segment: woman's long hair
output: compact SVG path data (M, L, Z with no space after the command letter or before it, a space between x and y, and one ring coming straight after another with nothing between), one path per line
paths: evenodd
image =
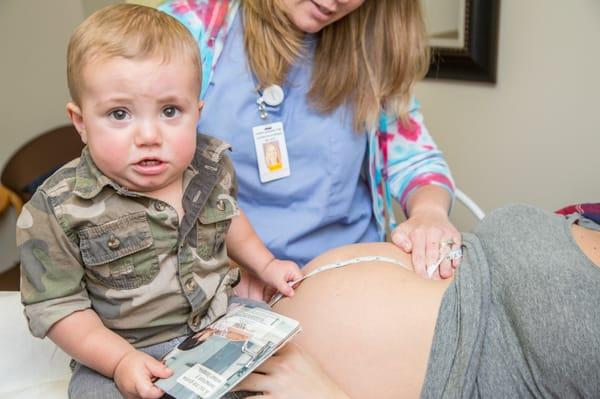
M318 40L315 50L311 86L308 95L311 102L320 112L329 113L341 105L348 104L353 111L354 129L359 131L376 126L381 108L407 122L411 94L415 83L425 75L429 64L429 52L426 41L426 34L419 0L366 0L359 8L338 21L327 26L317 34ZM290 66L304 54L304 33L298 30L286 16L281 5L281 0L243 0L245 49L250 66L261 86L265 87L272 84L283 84Z

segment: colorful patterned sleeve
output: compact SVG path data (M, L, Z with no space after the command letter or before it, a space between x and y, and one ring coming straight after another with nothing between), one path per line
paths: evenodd
M231 25L240 3L234 0L171 0L161 4L157 9L172 16L185 26L196 40L198 44L202 66L202 89L201 98L203 98L211 78L215 62L222 50L228 29Z
M198 41L205 33L206 27L208 24L207 18L210 18L210 13L211 9L206 0L174 0L170 1L167 1L161 4L158 9L172 16L185 26Z
M387 165L384 172L387 176L390 193L401 204L403 211L407 213L406 205L411 194L420 187L432 184L445 188L453 197L454 189L454 183L448 166L441 151L437 147L423 122L423 117L419 110L420 105L414 97L411 103L409 124L405 126L399 119L383 117L380 126L380 137L379 144L383 153L388 155L383 164Z

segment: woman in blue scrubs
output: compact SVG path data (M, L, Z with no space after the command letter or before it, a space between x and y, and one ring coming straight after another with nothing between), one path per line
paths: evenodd
M448 166L425 127L418 103L412 96L413 84L424 75L428 66L426 39L418 0L177 0L164 3L160 8L181 21L197 39L203 62L203 99L205 104L198 130L229 142L233 149L231 156L237 172L240 205L263 240L276 257L293 260L302 265L328 249L351 243L382 241L388 228L393 241L411 255L417 272L425 276L426 267L440 257L440 244L460 245L460 235L447 218L454 188ZM262 297L262 286L252 277L244 279L239 294ZM265 151L272 143L280 150L281 167L273 168L266 164ZM396 225L392 207L392 198L399 202L407 217L404 223ZM434 278L451 277L455 264L444 260Z

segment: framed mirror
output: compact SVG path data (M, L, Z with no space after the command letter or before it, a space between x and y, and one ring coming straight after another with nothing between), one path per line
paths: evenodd
M472 81L495 83L498 39L499 6L500 0L422 0L425 21L428 32L432 55L431 65L425 78L434 79L446 79Z

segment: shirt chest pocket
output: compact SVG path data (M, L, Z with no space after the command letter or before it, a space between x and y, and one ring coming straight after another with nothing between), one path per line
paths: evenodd
M197 225L197 252L200 257L206 260L210 259L224 250L224 242L231 223L231 219L238 214L237 206L234 199L227 195L221 195L214 199L210 198L200 215Z
M153 244L153 238L146 214L142 211L122 217L104 224L83 229L79 231L81 255L89 276L96 283L120 290L137 288L150 282L155 278L159 270L158 259Z

